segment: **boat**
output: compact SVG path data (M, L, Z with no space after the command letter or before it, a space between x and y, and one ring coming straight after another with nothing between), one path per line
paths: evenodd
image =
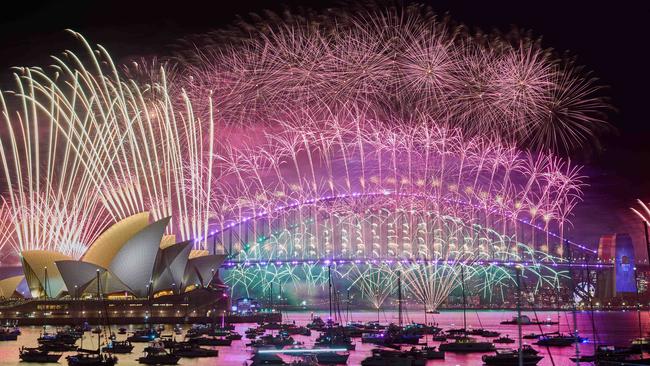
M324 349L310 349L300 347L288 348L288 351L294 356L305 357L309 356L313 356L319 365L320 364L334 365L339 364L347 364L350 353L336 350L328 351Z
M134 343L145 343L153 341L155 339L160 337L159 333L153 329L145 329L141 330L137 330L128 337L127 336L127 341Z
M401 344L418 345L423 337L423 332L415 328L407 326L402 328L397 326L391 325L385 331L390 343L395 344Z
M324 321L323 321L321 317L315 316L312 320L306 327L313 330L320 330L324 329L326 325Z
M600 364L604 361L611 362L619 362L626 361L631 354L638 353L629 348L625 347L623 348L607 345L598 345L596 350L593 355L582 355L578 357L570 357L571 361L576 362L588 362Z
M90 353L82 352L75 355L66 356L66 358L69 366L114 366L117 362L117 358L114 356L110 356L106 354L98 353Z
M68 344L57 342L47 342L49 343L44 343L39 345L38 348L39 349L43 351L56 352L65 352L74 351L78 349L77 345L72 344Z
M112 353L119 354L124 354L131 353L134 347L129 341L110 341L107 346L102 347L102 352Z
M469 332L469 334L489 338L499 337L500 333L499 332L487 330L482 328L477 328L479 329L474 329Z
M532 354L532 355L536 355L540 352L531 347L533 346L531 346L526 344L523 344L521 348L523 353Z
M453 342L446 342L442 343L439 347L440 350L446 352L464 353L481 352L490 352L495 350L495 346L490 342L477 342L474 338L470 337L459 337Z
M200 336L202 337L190 338L190 343L192 343L201 346L230 346L233 340L225 337L217 337L213 336L211 337L204 336Z
M258 336L263 335L265 332L265 330L261 328L249 328L245 331L245 335L247 339L254 339Z
M348 350L348 351L356 349L356 345L352 342L351 338L344 333L340 328L327 328L327 330L317 338L315 342L315 346L321 348L344 348Z
M31 348L21 347L19 351L19 359L23 362L51 363L55 363L59 361L59 360L63 353L57 353L39 349L40 348Z
M212 357L216 357L219 355L219 351L217 350L201 348L199 345L192 343L181 342L183 343L177 343L172 349L172 353L177 356L184 358L195 358Z
M425 313L430 314L440 314L440 311L436 310L426 310Z
M187 332L186 337L190 338L197 337L204 335L206 335L213 330L212 329L211 327L205 324L193 324Z
M361 339L362 343L378 344L382 344L386 343L385 336L383 332L374 332L372 333L363 333Z
M250 360L253 362L249 365L251 366L272 365L287 365L287 363L283 360L278 355L270 353L255 353Z
M529 316L525 315L519 316L513 316L511 320L503 321L499 324L506 325L519 325L517 324L526 325L555 325L560 324L556 321L552 321L551 319L547 319L542 321L536 320L531 320Z
M646 351L650 349L650 339L645 337L639 337L641 338L636 338L632 340L630 348L634 351L638 353L642 351Z
M13 341L17 340L18 336L22 334L19 328L15 326L5 326L1 328L0 329L0 341Z
M324 364L328 365L339 364L347 364L348 359L350 355L348 352L320 352L315 355L316 361L317 359L318 364Z
M226 338L232 340L240 340L244 337L242 335L236 332L232 331L227 335L226 334Z
M64 332L57 332L56 334L48 333L42 333L37 340L38 344L55 343L61 343L70 345L76 343L79 338L77 336Z
M315 357L312 355L305 355L307 356L302 356L302 360L294 360L288 365L295 366L318 366L319 364Z
M380 349L372 349L372 355L361 362L361 366L424 366L426 363L426 359L420 356L415 356L406 352Z
M13 341L17 340L18 336L18 334L16 334L8 332L0 331L0 341Z
M519 350L507 349L497 349L494 355L483 355L482 359L485 365L504 366L536 366L543 357L522 352L521 357L522 364L520 361Z
M143 356L138 358L138 362L142 364L153 365L176 365L180 359L179 355L172 354L166 351L163 346L160 342L152 342L149 346L145 347L143 352Z
M123 327L120 327L118 330L118 334L123 335L127 334L127 328Z
M569 346L575 343L585 341L586 339L575 335L571 335L557 334L558 335L546 336L541 336L535 344L543 346L551 346L562 347Z
M412 347L410 350L406 351L406 354L413 356L417 358L424 358L428 360L441 359L445 359L445 352L436 349L436 347L425 346L420 348Z
M523 335L522 338L525 339L538 339L543 334L528 333L530 334ZM546 333L547 335L551 333Z
M438 334L433 336L430 338L434 341L443 342L447 340L448 336L446 333L440 333Z
M380 324L378 321L368 321L364 326L365 329L369 331L376 330L383 330L388 326Z
M253 341L246 346L257 348L270 347L274 347L280 349L286 346L292 345L296 344L295 340L290 336L282 332L277 335L266 335L261 337L257 340Z
M8 322L2 327L3 330L7 332L16 334L17 335L21 335L21 331L17 324L18 324L17 321L12 323Z
M450 335L457 335L459 334L464 335L468 333L468 331L464 328L453 328L447 330L446 333Z
M275 322L271 322L269 323L265 323L260 325L261 328L267 330L280 330L282 327L280 323Z
M281 329L286 332L290 335L298 335L311 336L311 331L308 327L297 326L293 324L283 324Z
M414 323L407 324L405 327L408 331L415 334L426 335L434 335L440 333L443 329L432 324L426 324L418 323L412 322Z
M506 335L507 336L500 337L496 339L493 340L493 343L508 344L516 343L515 342L515 340Z

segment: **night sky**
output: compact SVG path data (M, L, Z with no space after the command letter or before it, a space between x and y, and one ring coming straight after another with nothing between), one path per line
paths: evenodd
M585 202L577 208L572 239L595 246L599 234L624 231L632 233L638 249L643 247L641 225L627 208L634 205L636 197L650 202L650 125L647 111L650 104L648 61L650 2L637 1L591 2L559 1L517 2L487 1L420 1L429 5L440 14L449 13L455 21L486 30L499 29L507 32L513 25L543 37L543 45L578 57L578 62L594 73L607 88L606 92L616 110L609 117L614 129L602 137L600 150L587 152L571 158L584 165L591 186L586 191ZM70 28L80 32L93 43L103 44L117 60L134 56L165 55L178 38L224 26L234 21L236 16L268 9L279 11L284 6L295 8L299 5L318 9L344 4L340 2L287 2L239 0L233 1L178 1L167 3L156 1L88 1L81 3L61 1L45 3L15 2L3 4L0 13L0 81L4 90L11 86L10 66L44 66L49 64L49 54L59 54L64 49L78 49L78 43L63 29Z

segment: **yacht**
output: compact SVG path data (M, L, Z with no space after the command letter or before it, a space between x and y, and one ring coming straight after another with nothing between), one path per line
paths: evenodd
M134 347L129 341L113 341L108 342L108 345L103 347L102 350L103 352L119 354L124 354L131 353Z
M174 355L185 358L195 358L212 357L216 357L220 354L218 350L208 349L202 348L196 344L181 342L183 343L178 343L173 347L172 352Z
M572 335L556 334L558 335L546 336L541 336L535 344L537 345L562 347L569 346L573 344L578 342L582 342L586 340L586 338L583 338L576 335Z
M43 351L56 352L66 352L73 351L77 350L77 346L73 344L67 344L59 342L46 342L48 343L44 343L40 344L38 348Z
M511 349L497 349L494 355L483 355L482 359L485 365L493 366L535 366L544 357L540 356L522 352L521 359L522 357L522 363L519 362L519 351Z
M97 352L91 353L81 352L74 355L67 356L66 358L69 366L114 366L117 362L117 357L108 355Z
M494 346L491 342L477 342L474 338L465 336L457 338L454 342L448 342L442 343L439 347L440 350L446 352L464 353L479 352L488 352L496 350Z
M155 339L160 337L160 334L156 330L152 329L144 329L142 330L136 330L131 336L127 337L127 341L134 343L138 342L141 343L145 343L153 341Z
M510 344L515 343L515 340L506 335L507 336L500 337L496 339L493 340L493 343Z
M316 347L337 348L344 348L348 350L348 351L356 349L356 345L352 342L351 338L341 331L337 331L339 328L327 328L327 330L316 339L315 344Z
M272 365L287 365L287 363L283 360L278 355L270 353L255 353L251 359L249 359L253 362L249 365L251 366Z
M176 365L180 358L179 356L169 353L164 349L163 345L159 342L152 342L149 346L144 349L144 353L142 357L138 358L138 362L142 364L153 365Z
M477 328L479 329L474 329L469 332L469 334L489 338L499 337L500 333L499 332L487 330L482 328Z
M559 323L556 321L552 321L551 319L547 319L542 321L536 320L531 320L529 316L525 315L515 316L510 320L508 321L503 321L499 324L506 325L519 325L517 324L526 325L556 325Z
M230 346L233 340L226 337L218 337L214 336L210 337L206 336L200 336L202 337L190 338L190 342L197 345L202 346Z
M23 362L51 363L55 363L59 361L59 360L63 353L54 353L46 350L42 350L38 348L29 348L21 347L19 351L19 359Z
M621 348L613 346L605 345L598 345L595 354L591 355L583 355L579 357L570 357L571 361L576 362L590 362L598 364L603 361L614 362L618 362L625 361L631 354L636 353L630 348Z
M420 348L413 347L409 350L405 352L408 356L409 355L413 356L417 358L424 358L428 360L439 359L445 359L445 352L438 350L434 347L425 346Z
M372 349L372 355L361 362L361 366L425 366L427 360L420 355L414 355L407 352L386 350L382 349Z

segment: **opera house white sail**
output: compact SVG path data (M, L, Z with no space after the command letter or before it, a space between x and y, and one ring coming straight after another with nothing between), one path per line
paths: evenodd
M24 251L21 258L26 281L32 296L36 298L58 298L66 296L73 298L115 294L121 294L136 298L145 298L157 295L175 294L210 285L224 260L226 255L217 255L192 250L192 240L174 244L174 235L165 235L165 229L171 219L168 217L149 224L150 214L145 212L128 217L118 222L105 231L88 249L81 260L75 260L60 253L44 251ZM13 289L3 288L3 292L12 292ZM18 281L8 281L8 285ZM100 289L97 288L99 278Z

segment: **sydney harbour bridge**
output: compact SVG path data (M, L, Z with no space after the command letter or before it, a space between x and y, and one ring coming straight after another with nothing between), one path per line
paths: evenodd
M526 220L493 213L481 214L481 207L467 201L445 199L445 207L454 206L456 215L441 214L436 203L439 198L424 194L384 191L329 195L279 206L273 210L252 214L237 221L230 221L208 235L207 244L211 252L228 254L222 267L227 271L226 279L239 293L263 295L285 285L290 291L308 282L307 292L328 282L328 269L334 268L348 289L355 289L378 309L395 291L395 280L400 276L416 302L421 302L429 309L435 309L456 289L461 286L461 272L479 295L499 301L497 292L514 286L515 268L523 268L532 293L545 286L559 292L560 287L573 287L576 295L586 300L594 296L593 283L598 272L613 271L614 261L600 261L596 251L569 240L546 228Z

